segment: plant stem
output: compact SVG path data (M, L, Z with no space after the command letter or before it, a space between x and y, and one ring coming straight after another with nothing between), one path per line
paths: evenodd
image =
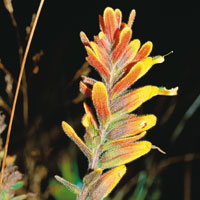
M85 200L86 196L87 198L88 190L88 189L85 185L84 188L83 188L81 193L77 200Z
M22 85L23 101L23 113L24 121L24 125L27 126L28 122L28 102L27 85L26 74L24 70L22 78ZM17 23L15 18L13 12L9 12L11 20L16 32L16 35L18 47L19 61L21 66L23 59L23 48L21 40L19 31Z
M4 155L2 163L1 173L0 178L0 191L1 193L3 179L5 164L6 164L6 160L8 149L9 142L10 138L10 135L12 127L13 120L15 112L16 105L18 97L20 87L24 70L27 57L30 47L31 43L35 30L37 23L42 9L43 3L44 5L44 0L41 0L40 3L35 20L30 34L26 48L23 59L21 65L21 67L18 80L15 94L12 109L10 119L8 127L7 138L6 137L6 142L4 150Z

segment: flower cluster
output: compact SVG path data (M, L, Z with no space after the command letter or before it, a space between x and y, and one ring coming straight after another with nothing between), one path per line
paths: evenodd
M156 117L152 114L140 116L131 113L142 104L156 95L176 95L178 88L170 89L150 85L131 90L127 90L139 79L148 72L151 67L156 64L164 62L164 56L159 56L153 57L149 56L152 50L152 42L149 41L141 46L140 40L136 39L131 41L132 35L132 27L135 17L135 10L132 10L129 17L128 23L122 23L122 12L118 9L114 10L108 6L104 11L103 16L99 16L100 26L101 32L96 36L94 36L94 41L89 41L84 32L80 33L81 40L84 45L88 55L86 59L98 72L103 81L98 81L84 76L80 84L80 91L91 98L96 111L96 115L89 106L84 102L85 115L83 116L82 123L86 130L84 137L84 141L78 136L70 125L62 121L62 126L65 132L78 146L88 159L91 172L83 178L84 185L82 189L73 189L69 186L78 196L78 199L92 199L97 200L102 199L108 195L126 172L126 164L142 156L150 151L152 147L151 141L138 141L147 134L145 132L156 124ZM103 169L111 169L104 173ZM65 181L57 177L60 182Z

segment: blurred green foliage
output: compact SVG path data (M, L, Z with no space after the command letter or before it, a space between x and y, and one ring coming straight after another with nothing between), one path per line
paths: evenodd
M64 153L61 157L59 164L58 162L58 167L60 171L62 177L66 180L80 187L82 187L82 182L79 176L78 168L77 163L75 152L72 145L70 145L69 149L65 151L67 153ZM63 185L53 178L51 178L49 182L49 189L52 196L57 200L62 200L67 199L74 200L76 199L76 195L74 194L68 189Z

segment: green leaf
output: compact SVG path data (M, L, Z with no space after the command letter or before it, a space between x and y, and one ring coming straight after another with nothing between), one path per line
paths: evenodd
M24 182L22 181L18 181L18 182L14 184L11 188L12 189L16 190L20 188L24 185Z
M56 200L64 200L68 199L72 200L76 200L76 195L70 191L71 190L66 189L66 187L58 182L56 181L58 180L52 179L51 179L49 183L49 190L52 195L55 199Z
M56 175L55 177L57 181L58 181L64 185L64 186L70 190L75 194L79 195L81 192L80 188L73 184L60 177Z
M129 199L130 200L134 199L139 200L144 200L145 197L147 193L147 189L146 191L145 186L147 180L147 176L146 172L141 172L140 177L139 175L137 186L133 194Z
M0 194L0 200L8 200L9 198L8 194L9 194L7 190L2 190Z
M15 197L9 200L22 200L26 199L28 195L24 195L26 194Z

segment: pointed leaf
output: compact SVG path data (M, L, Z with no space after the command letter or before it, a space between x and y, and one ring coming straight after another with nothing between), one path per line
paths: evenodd
M111 59L112 57L113 62L116 62L124 52L130 40L132 35L132 31L129 27L125 27L121 32L120 34L119 41L116 47L113 51L112 55Z
M155 56L157 57L153 57L152 60L152 65L159 63L163 63L164 61L164 56Z
M133 111L136 109L146 101L157 95L165 95L172 96L177 94L178 87L177 89L177 87L170 90L168 90L165 88L159 88L155 86L145 86L140 88L139 88L132 91L121 96L115 100L113 102L111 105L111 113L121 112L128 113Z
M107 137L109 140L113 140L126 137L133 136L137 134L147 130L155 126L156 122L156 117L153 115L137 116L133 115L129 115L125 118L115 123L114 128L108 133Z
M98 168L99 169L94 169L94 171L93 171L84 177L83 181L86 186L89 187L95 183L100 177L103 171L102 169Z
M146 135L146 131L144 132L143 132L137 135L131 137L114 140L106 143L102 146L102 151L105 151L112 148L118 148L120 145L125 144L132 143L139 140L140 139Z
M92 93L92 91L88 86L87 88L87 84L86 86L81 80L80 82L80 86L79 84L80 90L81 93L87 95L85 96L91 97Z
M93 156L91 151L81 139L82 138L79 138L77 134L76 134L74 130L70 125L63 121L62 124L63 129L64 131L68 136L68 137L74 141L80 149L85 155L89 160L89 161L91 160Z
M109 195L109 194L115 187L121 179L126 172L126 168L123 164L122 166L116 167L115 168L110 170L102 175L100 179L98 180L96 184L94 184L93 188L90 193L90 197L95 200L100 200L104 198Z
M99 16L99 23L101 31L105 33L105 26L103 17L100 15Z
M80 188L73 184L62 178L57 175L55 175L56 180L63 184L63 185L75 194L78 195L80 195L81 191Z
M86 46L85 48L86 48L88 54L87 61L99 72L103 79L104 78L107 82L110 78L110 73L109 69L100 62L95 54L92 50L92 49Z
M137 12L133 9L130 14L129 17L128 23L127 26L131 28L132 28L133 23L135 18L136 13Z
M109 119L110 117L110 112L108 98L107 90L105 86L102 82L96 82L93 87L92 92L92 97L93 103L96 109L98 117L99 117L100 123L104 126Z
M107 35L111 43L113 41L115 30L116 32L117 26L117 21L115 15L115 13L113 9L109 7L108 7L104 10L104 14L103 16L105 28L105 32Z
M84 136L85 141L87 145L91 150L95 148L100 142L100 141L99 137L97 133L98 133L98 131L95 127L95 125L94 125L90 114L88 113L87 113L83 116L82 121L82 123L85 128L86 128L86 132Z
M128 163L144 155L150 151L151 149L151 143L147 141L141 141L139 142L138 142L126 144L121 145L119 148L113 148L103 153L102 158L99 164L100 167L105 169L106 168L110 168L116 166L117 166Z
M86 102L83 103L83 104L85 112L90 115L91 121L95 129L98 129L98 126L94 115L91 108L86 104Z
M86 35L82 30L80 33L80 37L82 42L84 45L85 46L89 46L90 48L90 42Z
M85 128L87 128L92 125L91 118L91 116L87 113L83 116L82 121L82 123Z
M115 15L118 27L119 29L121 25L122 15L121 11L119 9L115 9Z
M83 80L83 81L85 84L89 84L89 85L93 86L95 82L96 84L97 80L91 78L86 76L81 76Z
M158 95L162 95L171 96L177 95L178 87L170 89L171 90L164 88L166 87L160 87L159 90Z

